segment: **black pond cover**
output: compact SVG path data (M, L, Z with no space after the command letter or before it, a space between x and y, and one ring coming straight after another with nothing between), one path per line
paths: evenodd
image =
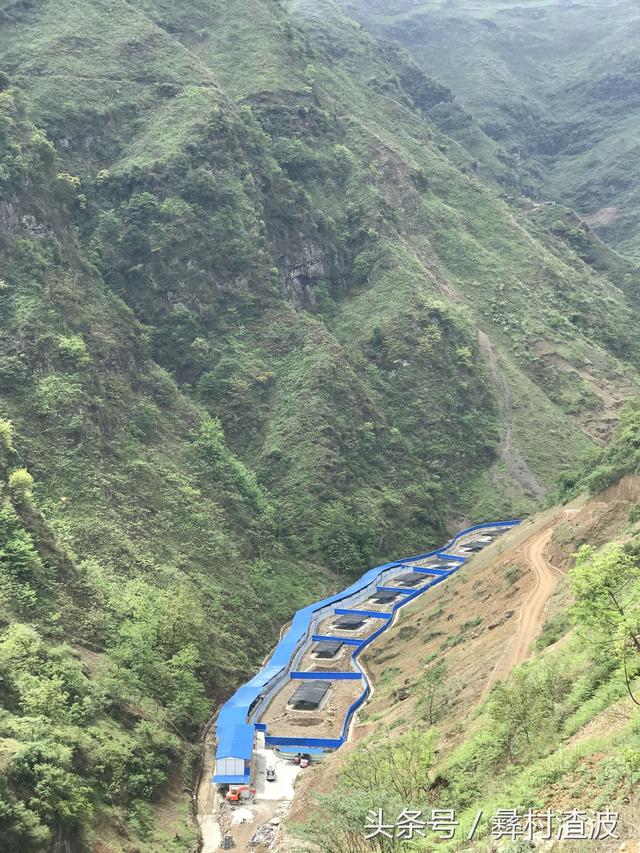
M375 603L384 603L392 601L396 599L401 593L389 591L381 591L376 594L372 599Z
M331 685L331 681L318 681L314 680L301 684L294 692L290 700L290 704L296 706L301 705L313 707L318 707Z
M335 627L347 629L354 629L358 628L363 624L365 617L354 615L342 615L333 623Z
M322 641L317 643L312 650L314 654L324 657L333 657L341 649L344 644L341 640L336 640L334 641Z
M425 578L419 573L407 573L394 577L391 582L391 583L399 581L408 585L414 586L422 582Z

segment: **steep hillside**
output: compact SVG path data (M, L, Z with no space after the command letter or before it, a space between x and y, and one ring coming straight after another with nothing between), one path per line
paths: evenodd
M640 471L637 458L623 478L594 496L582 495L568 504L537 514L471 560L458 575L403 611L400 619L367 653L365 664L375 688L353 732L353 742L301 780L279 849L366 851L372 845L362 837L368 811L383 808L390 825L402 810L422 809L428 822L431 809L454 809L459 823L455 837L446 841L446 849L469 849L466 837L478 813L482 814L470 849L485 849L492 832L491 819L500 807L561 817L574 808L590 817L594 811L610 809L619 813L616 840L599 842L604 846L637 842L640 698L640 588L639 543ZM640 442L637 403L601 464L602 468ZM425 828L425 839L416 834L414 849L433 849L439 830ZM377 837L378 850L400 849L401 843ZM540 566L552 580L541 596ZM536 847L546 826L538 816ZM556 839L560 821L555 817L550 831Z
M0 847L10 851L40 849L53 839L83 850L117 830L144 838L150 849L183 849L196 837L188 822L188 800L184 797L198 724L208 716L213 698L222 697L242 674L250 672L291 607L277 595L276 581L286 577L291 599L303 604L312 589L323 589L320 569L294 563L277 544L269 502L252 474L226 446L219 424L181 394L172 378L150 358L150 335L80 253L69 220L68 204L75 192L70 177L57 175L54 148L26 118L19 92L7 89L0 94L8 131L2 142L2 176L11 201L1 206L5 229L0 237L3 272L0 321L2 397L0 428L0 583L2 634L0 641L1 703ZM157 824L148 801L161 801L164 817ZM186 759L183 783L178 759Z
M610 245L638 260L640 247L636 225L640 202L637 166L638 158L640 43L640 14L633 0L563 2L556 0L522 4L508 0L486 3L394 0L390 3L341 0L342 5L376 34L404 45L426 74L434 74L448 86L490 139L519 161L523 185L545 199L554 199L575 208Z
M636 310L623 291L617 258L576 252L530 204L511 204L483 180L476 154L443 134L443 118L430 109L448 95L388 47L383 49L331 3L213 2L0 1L0 408L2 448L2 561L0 831L3 842L29 851L68 841L75 852L104 842L110 850L185 850L190 745L213 706L257 665L291 611L383 558L422 551L440 539L452 519L521 514L535 507L560 473L570 473L611 433L624 399L638 390L640 361ZM473 132L486 171L499 168L499 152Z
M60 151L61 167L80 182L73 207L86 252L108 283L150 330L153 357L222 421L232 443L278 499L283 534L308 538L323 505L330 528L343 506L357 528L346 532L365 562L380 554L379 534L365 529L372 509L385 555L421 546L434 529L434 504L460 507L462 487L493 463L499 442L499 418L510 421L513 442L540 486L506 463L506 505L523 492L539 494L557 470L558 455L569 468L593 438L605 436L633 379L624 363L637 364L637 345L624 299L522 210L512 210L474 176L472 158L427 125L381 51L328 3L309 20L304 5L294 4L295 19L269 4L202 6L147 4L127 8L121 30L114 30L99 3L82 6L86 22L82 45L73 34L78 16L72 2L5 13L2 43L5 67L29 90L36 116ZM496 354L483 366L475 340L480 325ZM531 429L531 410L549 427L541 444ZM607 401L597 386L606 374L614 400ZM418 518L412 534L399 523L401 516ZM494 362L508 387L495 387ZM484 500L488 490L479 484L476 498ZM72 84L73 98L58 94Z

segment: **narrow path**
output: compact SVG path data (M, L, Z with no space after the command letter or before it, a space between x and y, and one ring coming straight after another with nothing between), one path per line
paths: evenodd
M210 783L215 764L214 741L212 734L213 725L217 716L217 713L206 727L202 742L203 756L202 765L197 783L195 795L197 819L200 827L201 844L200 853L214 853L220 849L222 842L222 835L219 820L219 796L216 788Z
M535 577L533 587L520 607L516 630L504 653L497 662L490 676L482 696L483 699L497 681L506 678L513 668L529 658L534 643L544 622L546 606L563 572L549 563L544 556L544 550L552 536L552 528L547 528L533 536L525 545L525 555L527 562Z
M478 330L478 340L481 352L484 358L494 385L499 408L502 427L502 436L499 450L500 458L505 465L509 475L523 490L527 494L539 501L544 495L545 490L532 471L523 455L516 445L511 424L511 420L513 408L513 398L510 386L499 365L498 360L492 341L484 331Z

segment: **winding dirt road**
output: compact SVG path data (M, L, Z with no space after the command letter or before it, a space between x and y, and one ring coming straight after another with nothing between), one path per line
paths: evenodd
M505 678L515 666L527 660L544 621L546 606L560 578L565 573L549 563L544 556L544 551L552 535L552 528L547 528L532 536L525 546L525 555L527 562L535 577L534 585L521 605L516 623L516 630L503 654L496 663L483 693L483 699L497 681Z

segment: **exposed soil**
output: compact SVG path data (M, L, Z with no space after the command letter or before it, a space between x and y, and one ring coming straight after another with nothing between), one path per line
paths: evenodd
M497 661L487 682L483 695L487 694L495 682L506 677L513 668L528 658L544 622L546 606L560 578L565 573L549 563L545 556L545 550L551 538L553 528L549 527L536 534L526 543L524 551L525 558L535 580L530 591L520 606L517 617L514 621L516 629L502 657Z
M338 629L333 627L333 624L337 618L334 614L319 623L316 633L322 635L363 639L368 637L378 629L381 623L378 619L372 618L367 619L359 629L353 630Z
M638 387L623 373L611 371L604 379L596 375L592 369L593 365L585 362L572 363L557 352L552 344L540 340L535 343L534 347L539 357L554 368L575 378L576 382L584 382L598 398L599 405L575 413L575 419L594 440L603 443L608 440L619 420L620 410L627 399L637 393Z
M568 568L572 563L572 556L585 542L598 547L608 542L627 523L630 506L640 498L640 475L627 475L618 484L607 489L584 504L565 513L559 524L555 526L548 548L548 557L552 564L562 569Z
M232 819L239 816L237 807L226 807L225 833L233 837L236 850L254 850L259 852L270 848L267 842L249 847L250 843L256 832L275 819L278 823L286 814L294 794L294 790L299 773L303 772L289 760L279 757L272 750L264 748L264 744L259 737L254 754L252 783L256 789L256 796L254 800L243 807L243 811L249 819L240 823ZM275 781L266 781L265 773L267 765L275 768L276 774ZM279 830L274 828L275 834Z
M312 728L312 736L323 737L339 737L348 708L362 692L363 682L334 682L327 703L319 713L293 710L286 708L291 696L300 682L294 680L285 683L261 717L261 721L268 724L270 734L281 736L309 736ZM321 670L343 672L355 669L351 659L352 647L344 647L336 660L324 660L313 657L311 649L304 655L298 667L299 671ZM332 615L319 624L317 633L335 636L366 638L381 626L382 622L374 618L368 620L359 631L338 630L331 627L336 617ZM465 545L479 538L479 534L475 532L460 539L450 551L453 555L470 556L464 549ZM388 613L392 604L376 604L370 600L354 605L354 609L365 609ZM425 574L421 586L431 582L435 576ZM433 564L433 558L426 558L415 565ZM386 584L404 586L401 582L390 579ZM421 587L406 587L412 591Z
M601 208L593 213L583 217L584 222L591 227L596 228L606 226L611 224L618 218L619 212L617 207L613 206Z
M219 849L222 838L220 829L219 818L220 800L216 787L212 784L211 780L215 767L215 740L212 720L204 736L203 747L203 760L202 767L198 782L198 789L196 794L197 816L200 827L200 832L203 843L201 853L211 853Z
M345 672L354 670L352 659L352 654L356 647L349 645L345 645L335 657L328 659L314 657L310 649L306 652L297 668L299 671L318 670L325 670L328 672Z
M318 795L333 790L340 767L360 739L373 733L380 726L391 726L400 733L409 723L427 725L419 699L418 681L426 665L445 660L449 670L444 683L438 725L441 732L440 749L445 753L461 739L477 703L497 679L507 677L511 669L527 657L547 617L565 610L571 596L564 575L572 565L572 556L583 541L601 544L619 534L627 525L630 506L640 497L640 476L632 475L593 499L578 498L566 507L543 511L496 540L449 580L434 587L401 611L395 623L360 658L372 680L374 691L354 722L351 740L300 781L290 813L291 822L305 821ZM283 837L277 848L282 851L301 849L296 843ZM613 723L603 717L594 727Z
M374 611L382 613L390 613L393 606L400 599L396 599L392 602L378 603L369 598L355 606L354 609L360 609ZM386 582L384 584L395 585L392 581ZM376 623L377 627L381 627L382 621Z
M361 680L333 681L327 701L319 711L297 711L288 709L287 705L293 693L302 682L298 680L290 680L275 697L261 717L261 722L267 723L269 734L274 736L295 737L312 737L335 738L340 736L344 720L349 707L361 694L365 683Z

